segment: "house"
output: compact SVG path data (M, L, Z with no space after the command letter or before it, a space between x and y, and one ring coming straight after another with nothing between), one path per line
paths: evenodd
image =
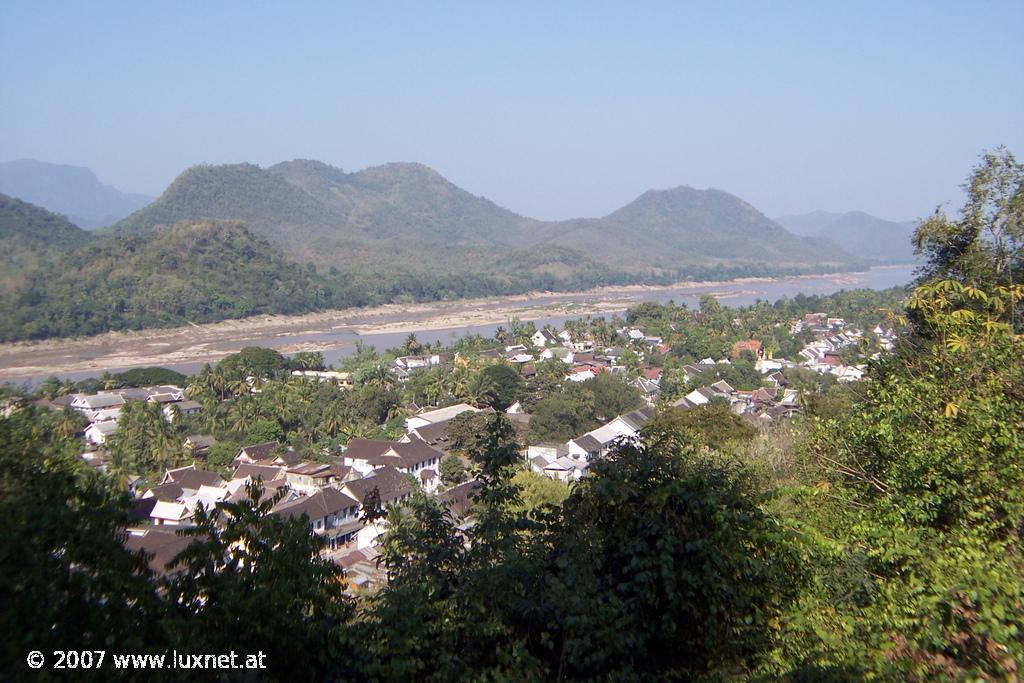
M419 439L434 449L439 451L446 456L450 453L449 449L451 444L451 439L448 434L448 429L451 419L422 426L413 429L399 439L399 442L407 443Z
M480 409L465 403L460 403L450 406L430 411L423 412L407 418L405 425L406 432L410 432L419 427L449 420L464 412L470 411L475 412L480 412Z
M175 415L184 416L198 414L201 410L201 404L193 400L187 400L175 403L169 403L163 407L163 412L167 421L172 422L176 419Z
M374 470L362 478L350 480L341 484L341 491L360 502L360 506L365 506L371 493L376 492L380 506L392 504L399 504L408 499L412 491L412 487L404 475L392 466L386 466Z
M296 466L299 462L299 456L291 450L285 450L276 442L267 442L241 448L232 461L233 466L245 463L278 466Z
M434 355L414 356L406 356L400 357L395 360L395 365L399 368L407 372L437 366L449 361L448 355L432 354Z
M526 459L533 464L537 458L543 459L545 463L549 462L561 457L569 455L568 445L549 442L543 442L538 444L527 446ZM538 470L534 470L539 472L543 469L542 467Z
M289 519L299 519L304 517L308 520L311 530L326 540L328 552L353 541L364 525L358 514L359 501L330 485L310 495L301 496L289 501L278 504L273 510L273 514Z
M759 340L750 339L752 340L737 341L733 345L731 354L732 358L740 358L744 352L751 352L757 360L764 356L762 344Z
M184 503L166 501L158 499L150 515L150 519L153 524L159 526L190 526L193 513Z
M543 469L543 474L553 479L556 479L565 483L581 478L588 467L587 461L583 460L578 460L568 457L560 457L546 465Z
M178 535L175 531L159 529L149 529L145 530L130 530L124 544L126 549L132 552L142 551L145 555L150 569L157 577L164 577L179 573L185 569L184 565L171 565L176 557L192 542L192 538Z
M87 441L95 445L100 446L104 444L117 431L117 421L95 422L85 429L84 435Z
M575 382L584 382L594 378L598 375L594 370L589 367L585 366L574 368L566 378L567 380Z
M552 346L547 348L538 355L540 360L558 359L567 364L572 364L574 361L574 353L570 350L562 346Z
M424 482L424 489L432 493L440 482L436 475L444 454L419 438L412 438L404 442L382 441L356 438L351 440L343 455L343 463L357 472L365 475L375 469L391 465L400 472L418 477ZM435 476L423 479L422 472L430 469Z
M847 382L858 381L862 379L864 374L864 370L858 367L841 365L832 369L831 374L834 374L840 382Z
M231 492L222 481L220 486L208 486L204 485L194 492L190 493L186 491L180 500L180 502L193 512L200 506L207 510L212 510L218 502L225 500Z
M481 485L476 479L471 479L436 495L439 504L448 508L456 519L464 519L470 512L473 500Z
M546 347L559 345L560 342L557 336L546 329L541 329L534 333L531 338L531 343L536 347Z
M600 456L606 444L589 433L584 435L569 441L567 445L570 455L574 458L586 460L590 460Z
M273 456L275 452L279 447L278 443L273 441L242 447L238 452L232 462L233 466L244 463L253 463L267 459Z
M145 491L141 497L143 499L149 499L151 498L167 502L177 502L184 495L184 491L181 485L171 482L172 483L161 484L150 488Z
M586 461L605 455L615 442L621 439L632 440L637 438L642 427L653 414L653 408L646 407L629 413L618 416L604 425L570 441L567 444L570 458Z
M211 435L189 435L183 443L183 448L192 455L202 457L207 456L212 446L216 444L216 439Z
M216 472L199 470L193 465L166 470L161 484L177 484L187 491L198 491L201 486L211 486L215 487L224 485L224 479Z
M315 463L303 463L285 470L285 480L295 490L311 494L333 483L344 481L346 478L354 475L351 467L336 463L327 464Z
M232 474L232 480L255 479L259 479L265 482L270 482L284 477L286 471L285 467L269 465L259 465L251 463L242 463L237 466Z
M124 406L125 400L119 393L99 393L94 395L76 394L68 404L74 409L84 412L89 412L107 408Z
M110 460L110 456L109 452L101 450L82 452L79 456L87 465L101 472L106 472Z
M725 380L720 380L712 385L696 389L677 401L673 403L673 407L686 409L710 403L710 401L716 398L721 398L728 399L735 391Z
M658 383L647 379L644 377L639 377L633 384L639 391L643 399L649 406L653 406L656 402L660 392L660 387Z
M347 495L359 501L362 514L365 518L369 506L376 506L383 509L386 505L399 505L411 496L412 486L403 474L390 465L374 470L362 478L345 482L341 490ZM366 524L356 534L355 542L358 550L376 545L379 537L388 528L384 519L378 519Z
M785 366L781 361L763 358L759 358L755 364L755 369L764 374L779 371Z
M322 382L327 381L332 382L337 386L341 388L351 388L353 384L350 373L334 371L300 370L295 370L290 374L294 377L314 380Z

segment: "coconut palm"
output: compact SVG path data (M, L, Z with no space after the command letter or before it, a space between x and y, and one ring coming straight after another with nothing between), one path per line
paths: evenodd
M383 363L378 363L371 368L363 378L363 382L365 385L382 389L392 389L395 383L395 379L388 366Z

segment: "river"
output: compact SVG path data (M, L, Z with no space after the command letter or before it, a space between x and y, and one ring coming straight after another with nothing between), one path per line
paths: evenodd
M76 380L140 366L161 365L187 374L245 346L266 346L288 353L304 350L319 350L330 365L353 353L357 341L381 350L398 346L412 332L422 341L449 343L463 335L478 334L489 337L512 317L560 327L566 320L593 315L609 316L623 313L630 306L643 301L673 302L695 306L702 295L712 293L726 306L744 306L759 300L771 301L800 294L828 294L844 289L868 288L883 289L911 282L915 265L875 267L865 272L707 283L688 283L664 287L621 287L574 293L550 293L517 297L493 297L468 301L370 309L263 320L252 323L242 321L133 333L112 333L82 340L57 340L33 344L11 344L0 347L0 379L31 387L51 374Z

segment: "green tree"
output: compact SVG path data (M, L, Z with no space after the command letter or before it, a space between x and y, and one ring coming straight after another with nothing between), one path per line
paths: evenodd
M1019 273L1024 262L1024 164L1019 163L1009 151L1000 146L995 152L983 154L981 163L976 166L964 187L968 198L957 219L949 219L941 209L919 226L914 237L917 253L927 259L921 280L955 279L961 282L1007 284L1011 282L1014 272Z
M568 485L560 481L536 473L528 470L521 470L512 477L512 483L520 488L521 509L529 514L560 506L569 494L570 490Z
M508 365L500 364L488 365L478 374L479 389L483 404L498 410L504 410L517 400L521 385L521 379L517 371Z
M281 496L264 497L260 482L249 483L246 497L236 503L219 502L213 510L197 509L194 527L184 532L193 541L174 561L185 570L172 575L164 584L171 612L164 625L179 648L195 652L265 652L270 674L276 678L298 677L308 680L324 678L329 671L341 676L350 665L351 655L344 647L341 628L352 616L352 603L343 593L342 572L336 564L319 556L324 542L310 529L308 518L288 519L270 512ZM297 646L305 653L302 658L293 657ZM241 628L224 628L229 623L245 625Z
M761 492L750 472L738 465L704 455L684 434L650 441L643 447L625 446L591 466L591 474L580 481L562 507L561 520L553 532L552 575L548 582L556 615L550 655L562 677L572 679L666 679L683 680L729 678L769 656L775 646L777 621L797 595L801 580L799 552L795 537L760 504Z
M450 455L443 458L440 465L440 475L442 482L448 485L453 485L461 483L466 480L467 476L465 466L457 456Z
M261 419L254 422L248 430L246 437L247 442L252 443L281 442L284 436L281 426L276 420Z
M0 646L0 670L8 681L25 678L25 653L35 649L49 654L54 649L107 649L111 643L141 651L162 646L158 633L159 607L145 559L128 552L122 544L131 502L127 495L113 492L104 481L77 461L78 446L74 441L59 434L52 424L54 417L26 407L0 419L0 510L5 520L5 542L0 545L0 624L7 635Z

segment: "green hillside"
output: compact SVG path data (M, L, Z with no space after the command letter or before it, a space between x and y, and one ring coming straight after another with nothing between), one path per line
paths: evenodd
M402 239L424 243L437 240L466 245L493 246L513 246L545 227L544 223L517 215L484 198L475 196L451 183L429 167L413 163L392 163L349 174L320 162L297 160L272 166L268 170L300 188L334 211L341 220L340 226L372 239Z
M24 282L25 274L48 258L90 242L91 235L73 224L62 215L55 214L34 205L0 193L0 289L8 289Z
M316 234L326 232L334 219L329 211L306 193L275 175L251 164L203 165L190 168L178 176L158 199L114 225L111 231L120 234L144 234L158 225L171 225L183 220L210 219L243 221L253 231L271 239L287 241L297 237L304 241Z
M53 265L38 268L28 276L28 283L4 297L3 306L8 313L0 322L0 338L7 340L96 334L102 331L178 325L188 322L207 322L264 313L299 313L328 305L321 281L312 272L287 260L280 250L253 236L238 223L199 221L158 228L147 236L119 237L98 240L58 257Z
M509 250L515 250L519 262L529 254L543 258L543 249L555 245L573 250L575 258L553 270L571 277L600 267L619 280L639 277L656 280L829 270L852 265L853 259L832 244L796 237L741 200L723 191L685 188L648 193L606 218L551 222L525 218L459 188L428 167L419 164L394 163L350 173L317 161L295 160L263 169L251 164L195 167L180 175L157 201L117 224L114 229L123 234L140 234L157 225L188 219L209 218L242 220L252 231L276 243L299 261L311 261L325 269L389 278L409 274L445 273L519 279L523 272L508 272Z
M684 276L688 270L695 273L718 269L744 270L751 273L788 272L814 268L835 268L851 262L849 256L833 245L795 236L739 198L719 190L697 190L686 186L669 190L648 192L626 206L602 219L571 221L551 241L569 246L589 245L598 260L611 266L629 270L652 269Z

